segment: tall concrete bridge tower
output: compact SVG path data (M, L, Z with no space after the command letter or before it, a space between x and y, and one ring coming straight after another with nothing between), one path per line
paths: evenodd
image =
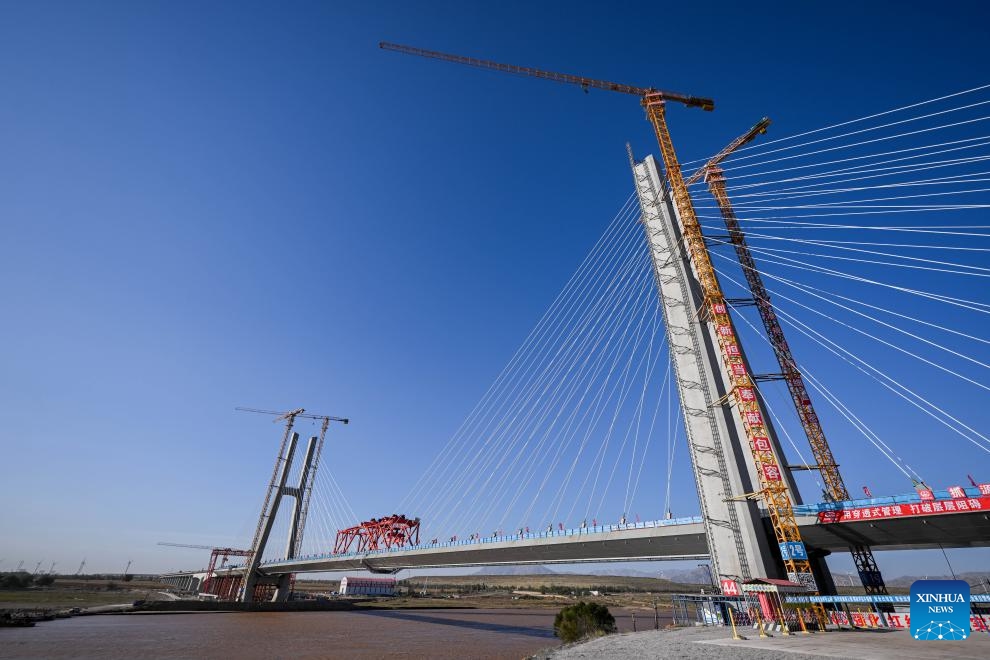
M698 275L685 244L680 216L652 155L640 162L630 161L641 210L641 220L650 252L656 283L659 292L702 515L710 549L713 571L717 576L747 579L753 577L787 577L772 530L767 526L761 498L755 493L761 488L740 416L733 412L732 379L720 357L716 324L704 314L705 302ZM812 558L812 568L819 588L827 593L835 589L822 556ZM779 441L761 402L757 401L774 455L783 457ZM793 502L801 503L800 495L789 471L783 468L781 476ZM741 355L748 372L752 373L745 355Z

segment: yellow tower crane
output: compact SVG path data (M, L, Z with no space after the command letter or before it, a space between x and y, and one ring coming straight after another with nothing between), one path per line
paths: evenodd
M729 144L685 181L688 186L703 177L718 205L728 233L730 243L734 246L736 253L780 368L780 373L787 386L816 462L813 466L802 468L818 470L825 484L826 496L835 501L846 501L850 497L804 382L753 257L726 191L725 176L719 164L736 150L765 132L770 123L769 118L763 118L758 124ZM888 591L870 547L862 544L852 544L850 550L865 590L867 594L886 595Z
M717 154L710 159L696 172L685 180L685 185L690 186L696 182L708 172L716 167L738 149L755 139L758 135L765 134L771 122L769 118L764 117L756 124L744 134L735 139L731 142Z
M723 364L731 380L731 391L728 396L744 427L760 484L759 495L765 503L775 536L782 548L802 540L795 518L791 498L784 480L782 469L775 456L757 399L754 383L746 370L733 322L728 313L727 304L718 280L675 152L665 116L665 105L668 100L709 111L714 110L714 100L661 90L634 86L455 55L385 42L380 42L382 49L509 73L577 85L586 90L592 88L639 96L657 138L672 196L682 224L684 241L700 283L704 300L698 316L714 325ZM789 576L807 585L815 585L810 562L787 553L782 559ZM825 616L821 605L815 608L820 620Z

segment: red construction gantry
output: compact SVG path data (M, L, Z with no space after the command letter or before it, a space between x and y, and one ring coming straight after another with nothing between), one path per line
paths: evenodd
M353 542L357 540L356 552L360 552L416 545L419 545L419 534L420 522L419 518L410 519L400 513L378 519L372 519L349 528L338 531L333 554L342 554L350 552Z

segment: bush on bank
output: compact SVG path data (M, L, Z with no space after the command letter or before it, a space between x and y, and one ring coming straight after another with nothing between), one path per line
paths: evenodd
M595 603L587 603L582 601L574 605L565 607L556 615L554 623L554 634L564 642L569 643L592 637L598 637L616 632L615 620L606 606Z

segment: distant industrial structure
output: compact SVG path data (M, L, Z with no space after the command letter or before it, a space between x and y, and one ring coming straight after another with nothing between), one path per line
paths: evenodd
M395 596L396 581L393 577L354 577L346 576L341 579L339 591L339 594L343 596L354 596L358 595L369 596Z

